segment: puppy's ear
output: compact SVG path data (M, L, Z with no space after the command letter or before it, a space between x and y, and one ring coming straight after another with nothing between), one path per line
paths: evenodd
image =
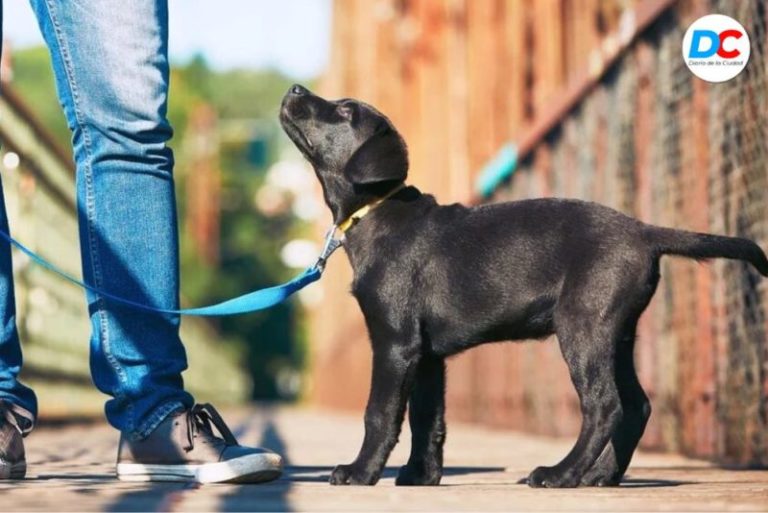
M404 181L407 176L408 166L407 148L401 136L394 129L388 128L371 137L361 146L356 151L350 159L344 169L344 176L354 184L364 185L387 181Z

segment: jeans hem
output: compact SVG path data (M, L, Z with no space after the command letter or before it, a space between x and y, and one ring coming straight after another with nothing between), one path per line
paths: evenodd
M130 433L130 438L137 441L147 438L171 413L178 410L182 410L186 408L182 402L178 401L174 401L165 404L157 409L134 431Z

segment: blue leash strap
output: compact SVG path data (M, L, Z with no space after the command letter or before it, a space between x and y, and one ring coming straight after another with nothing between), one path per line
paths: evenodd
M17 248L40 266L60 276L66 280L105 299L138 309L155 313L188 315L195 316L221 316L241 314L266 309L276 305L284 301L293 294L310 284L320 279L328 258L343 243L339 240L334 238L337 226L333 225L327 233L323 250L316 263L291 280L283 284L251 292L217 304L203 307L182 309L166 309L154 307L133 301L104 291L86 283L60 269L19 242L4 231L0 229L0 237Z

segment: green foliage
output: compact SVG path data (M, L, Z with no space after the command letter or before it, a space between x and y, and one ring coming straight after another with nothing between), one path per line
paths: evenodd
M266 217L255 208L253 198L263 182L266 169L276 160L282 135L277 122L277 114L282 96L293 80L273 70L254 71L242 70L213 72L202 57L196 57L186 64L172 68L168 115L175 133L171 143L177 162L175 174L179 211L181 242L182 288L185 303L192 305L207 304L284 281L297 271L285 269L278 255L283 245L302 231L302 227L289 215ZM257 166L252 160L253 147L247 139L239 141L220 140L219 149L222 189L221 199L220 258L217 265L211 266L202 259L191 240L185 225L187 206L186 186L190 167L189 147L197 143L189 127L190 113L202 105L211 106L216 111L220 128L229 122L245 120L259 127L260 140L264 145L264 162ZM291 301L257 314L222 318L211 321L220 339L235 346L234 354L247 354L246 361L241 362L250 372L254 385L253 396L259 398L277 398L276 376L283 369L301 370L305 362L305 343L300 312L295 303ZM65 146L69 147L70 136L56 98L49 58L44 48L18 51L14 56L15 86L36 114Z
M289 87L295 81L275 71L269 70L256 71L236 70L213 75L211 79L211 97L213 102L217 107L222 118L250 118L276 120L279 107L283 96Z
M289 279L296 271L284 268L279 256L282 246L302 229L291 216L266 217L254 208L254 198L264 179L264 172L276 160L282 132L276 119L282 95L294 81L273 70L256 71L240 70L222 72L213 72L201 57L195 57L187 65L173 69L169 115L177 134L176 147L181 150L185 139L189 137L188 116L194 106L206 103L216 110L220 128L230 122L249 121L259 126L259 135L266 143L265 161L259 167L249 158L250 140L219 140L219 153L221 177L220 261L214 269L206 265L197 254L187 231L182 229L182 247L183 291L191 304L206 304L227 299L245 292L273 285ZM276 377L287 369L301 370L305 364L305 347L300 312L293 300L272 309L254 314L216 319L215 324L222 336L235 340L247 354L246 365L252 376L254 398L265 399L277 397ZM182 219L186 209L185 172L188 163L184 151L177 151L177 186Z
M284 268L279 256L282 246L301 229L291 216L266 217L253 207L253 199L264 178L262 170L253 167L247 157L246 145L225 145L221 146L222 192L220 251L220 263L214 270L201 261L185 232L182 238L182 256L184 264L184 289L192 304L204 304L224 300L249 291L274 285L290 278L297 271ZM221 335L238 340L247 355L247 361L243 362L250 371L254 385L253 398L270 399L277 397L276 378L279 372L289 369L301 370L305 363L305 344L298 328L302 317L292 300L268 310L243 316L224 317L216 320L216 325Z
M57 97L55 83L51 68L50 57L47 49L43 47L39 47L16 51L13 55L13 79L12 84L16 90L64 149L71 150L71 135Z

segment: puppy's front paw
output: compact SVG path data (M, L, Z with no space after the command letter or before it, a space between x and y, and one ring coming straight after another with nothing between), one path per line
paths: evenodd
M367 475L363 472L356 468L354 464L348 465L339 465L335 467L331 473L329 481L330 485L375 485L378 480L378 476Z
M563 471L556 467L538 467L532 471L527 480L528 486L536 488L544 487L549 488L565 488L578 487L580 480L567 471Z
M401 467L398 473L395 484L398 486L434 486L439 485L441 479L442 473L440 469L429 469L421 465L417 466L408 464Z

